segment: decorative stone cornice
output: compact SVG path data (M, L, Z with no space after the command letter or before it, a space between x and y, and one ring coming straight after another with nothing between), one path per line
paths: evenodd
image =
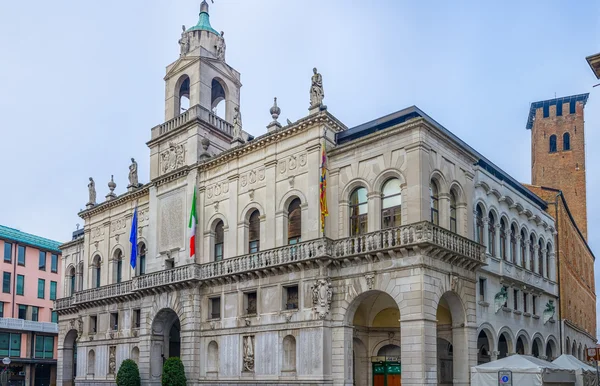
M149 189L152 184L148 183L136 190L131 192L127 192L109 201L96 205L89 209L84 210L78 213L79 217L83 219L88 219L95 215L105 211L105 210L116 207L121 205L138 199L144 196L149 194Z

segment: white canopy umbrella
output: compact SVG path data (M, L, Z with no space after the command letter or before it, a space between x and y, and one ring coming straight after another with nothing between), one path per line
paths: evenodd
M576 376L576 386L597 386L597 375L595 367L590 366L571 355L563 354L557 358L552 362L560 367L575 370Z

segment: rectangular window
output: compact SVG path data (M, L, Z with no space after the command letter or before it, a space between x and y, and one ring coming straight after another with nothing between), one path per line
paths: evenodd
M117 331L119 327L119 322L118 313L110 313L110 325L112 330Z
M249 253L257 253L259 250L259 241L257 240L253 241L250 241L249 244Z
M527 302L528 294L524 292L523 293L523 312L526 313L528 312Z
M53 273L57 273L58 267L57 269L58 263L58 258L57 254L52 254L51 257L51 272Z
M39 254L39 270L41 270L45 271L46 269L46 252L42 251L40 251Z
M570 100L570 109L569 113L571 114L575 114L576 112L576 101L572 100L571 102Z
M18 295L24 295L24 275L17 275L17 281L16 286L17 284L16 293Z
M35 306L32 306L32 321L38 321L39 319L39 307Z
M52 359L54 351L54 336L49 336L37 335L35 339L35 358L42 359Z
M10 333L2 332L0 335L0 357L20 357L21 335L20 333Z
M3 275L3 293L11 293L11 273L9 272L4 272Z
M51 281L50 284L50 300L56 300L56 299L57 293L56 295L57 287L57 282L53 281Z
M45 279L38 279L38 295L37 295L39 299L44 299L45 297Z
M94 316L90 316L90 319L89 332L92 333L92 334L97 332L97 316L93 315Z
M562 113L562 102L558 102L556 106L556 116L560 116L564 115Z
M513 301L514 303L513 308L514 310L518 310L518 292L520 292L516 289L514 289L513 292Z
M287 286L283 287L283 299L284 309L298 309L298 285Z
M18 305L18 318L21 319L26 320L27 316L27 312L28 306L26 305Z
M18 264L24 266L25 266L25 250L26 250L25 246L18 245Z
M532 297L532 314L535 315L536 313L536 309L537 297L538 296L534 295Z
M257 293L255 292L249 292L244 294L244 307L246 311L246 315L253 315L257 314Z
M7 242L5 242L4 245L4 261L10 263L12 260L12 244Z
M51 311L51 322L54 323L58 323L58 315L57 311Z
M549 117L549 105L548 103L544 103L543 108L543 117L545 118Z
M220 319L221 316L220 311L221 307L220 303L220 297L215 297L217 298L213 298L209 299L209 318L212 319Z
M4 317L3 312L4 314L4 302L0 302L0 317Z
M484 302L485 300L486 281L486 279L484 278L480 278L479 281L479 301Z
M140 328L141 322L141 310L139 309L135 309L133 315L134 319L133 322L134 328Z

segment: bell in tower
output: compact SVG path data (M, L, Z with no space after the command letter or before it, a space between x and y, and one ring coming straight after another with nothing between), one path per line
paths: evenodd
M174 143L182 143L186 150L185 164L190 165L198 161L200 155L205 158L208 153L216 154L244 142L248 139L248 134L241 129L240 96L240 73L226 63L226 44L223 32L219 32L211 26L208 3L204 0L201 5L197 24L189 28L183 27L179 41L179 56L176 61L167 66L165 79L165 123L152 129L152 138L148 144L153 154L155 146L158 154ZM163 168L159 167L151 172L153 178L163 174ZM210 148L205 149L207 142Z

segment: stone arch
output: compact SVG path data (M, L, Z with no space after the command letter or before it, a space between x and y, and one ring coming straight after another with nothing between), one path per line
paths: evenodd
M207 373L212 373L214 374L219 372L219 345L215 340L211 340L207 347Z
M545 352L545 356L548 358L546 359L550 361L552 360L558 356L558 342L556 338L551 335L547 337L545 347L546 347Z
M516 339L509 327L504 326L500 329L498 333L497 340L497 344L499 355L499 359L515 352L515 345ZM504 343L502 342L502 338L504 338Z
M488 212L488 206L486 202L485 202L481 199L477 199L474 204L473 209L474 207L474 211L476 211L478 207L481 208L482 213L485 217Z
M571 355L576 356L577 356L577 343L575 339L573 339L571 349Z
M375 289L371 290L368 290L359 294L349 301L345 301L345 308L343 305L340 309L346 309L344 316L343 315L345 325L352 325L355 317L356 312L361 305L366 299L370 297L377 296L386 295L393 299L399 309L400 307L395 299L387 292L383 290L379 289ZM380 309L379 312L383 310L384 309Z
M131 359L134 361L139 365L139 348L136 346L134 346L131 351Z
M77 276L77 272L75 267L72 263L67 266L65 273L65 280L64 293L67 296L73 296L77 289L76 282Z
M442 298L446 298L451 309L454 326L463 323L476 323L475 309L468 310L466 303L462 300L467 298L466 289L460 277L453 275L445 275L441 278L438 278L435 288L437 294L434 300L432 311L430 316L434 317L437 309ZM410 306L401 302L400 307Z
M254 210L258 210L261 217L265 215L265 211L261 204L257 202L253 201L246 205L240 213L241 213L239 220L240 224L241 223L247 224L250 216Z
M401 189L406 188L406 180L403 174L400 170L396 169L385 169L376 177L373 184L373 188L378 192L382 192L383 185L389 180L393 178L397 178L400 182Z
M458 181L454 180L450 183L449 192L450 193L454 193L455 197L457 201L457 204L467 204L466 193L465 195L464 190L462 186Z
M388 349L397 347L399 351L401 345L401 341L394 336L394 337L386 339L382 339L382 340L376 343L371 351L371 356L379 356ZM402 354L393 354L393 356L399 356ZM389 355L392 356L392 354Z
M566 337L565 340L565 350L564 348L565 354L571 354L571 348L570 341L569 337Z
M228 109L227 102L229 95L229 90L226 82L222 78L218 77L214 77L211 81L211 110L213 110L219 106L221 102L225 102L225 117L220 117L223 118L228 117L229 113Z
M190 77L186 74L182 74L179 78L175 84L173 92L174 112L174 116L177 116L182 113L182 105L186 104L185 102L182 104L182 98L186 98L188 102L187 103L189 108L190 92L191 82Z
M124 259L125 261L125 249L119 243L112 248L110 260L113 267L113 283L120 283L123 279L123 272L125 264Z
M444 291L441 296L437 300L436 309L437 331L437 376L438 384L444 384L456 382L460 384L464 383L468 383L470 370L468 361L469 343L469 336L467 324L467 311L464 303L459 293L464 290L458 280L451 278L452 283L446 284L446 280L438 291ZM467 354L454 358L454 351Z
M364 179L360 178L354 178L345 185L341 192L339 199L340 203L349 202L350 195L356 188L362 187L366 189L368 194L372 192L372 188L368 181Z
M583 358L583 352L582 345L580 342L578 345L577 354L578 352L577 358L580 360L584 359Z
M102 283L102 273L103 259L100 253L94 253L90 265L92 277L90 281L92 284L91 288L99 288Z
M545 349L544 340L542 336L538 331L537 333L535 333L532 339L531 350L531 355L535 357L541 357L545 356Z
M180 336L181 330L181 326L185 325L184 320L180 319L178 313L172 308L161 308L155 315L151 323L150 338L150 373L152 379L160 378L162 371L163 360L172 357L179 357L181 350L181 340Z
M286 212L291 202L296 198L300 199L302 205L306 204L307 200L304 194L300 190L296 189L291 189L284 194L280 200L278 206L278 211L282 211Z
M487 213L483 213L489 217L490 213L493 214L495 221L498 222L501 216L501 214L499 210L495 205L491 204L489 204Z
M438 169L434 169L431 173L430 176L429 181L432 181L436 183L439 191L439 194L445 194L449 193L449 187L446 179L442 172Z
M78 334L77 330L73 329L70 329L65 336L62 347L62 368L59 368L58 371L62 371L62 375L63 385L68 386L74 386L74 380L77 374L77 369L76 367L77 363L76 359L77 355L76 341Z
M531 340L529 335L526 331L522 329L517 332L516 337L516 342L515 351L517 354L526 355L530 355L531 351ZM522 352L518 352L521 350L522 348Z
M204 230L205 229L214 232L215 229L214 229L217 224L219 220L223 222L224 228L227 229L228 228L227 217L220 213L215 213L206 221Z

